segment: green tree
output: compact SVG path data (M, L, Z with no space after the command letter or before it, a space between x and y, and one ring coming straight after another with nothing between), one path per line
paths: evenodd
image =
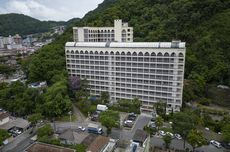
M100 101L101 99L102 104L105 104L110 102L110 99L109 92L107 92L103 91L102 93L101 91Z
M156 124L158 131L159 129L159 128L163 126L163 122L164 122L163 118L160 116L159 115L156 119Z
M36 113L28 116L28 120L30 121L33 126L36 125L37 122L43 119L43 117L41 113Z
M162 101L158 101L160 102L155 103L154 107L155 107L157 114L161 116L162 117L164 117L166 113L166 103Z
M193 129L192 131L191 129L187 137L188 141L191 145L193 148L193 152L197 146L198 147L199 147L205 144L206 142L206 141L201 132L198 131Z
M10 137L9 133L5 130L1 129L0 130L0 147L2 145L4 140Z
M183 138L184 142L184 149L185 147L185 141L187 138L188 133L194 128L194 120L186 113L182 112L178 112L173 115L173 119L172 123L173 121L172 127L175 133L179 133Z
M57 82L47 89L47 91L44 95L44 102L42 112L43 115L48 117L51 118L59 116L68 112L71 110L71 101L68 95L67 82L68 81L59 81Z
M164 141L166 146L166 149L168 149L170 145L172 139L170 135L166 134L163 138Z
M54 132L53 129L50 124L45 124L47 125L42 126L44 127L38 128L37 133L38 139L40 139L44 137L51 136L53 133Z
M109 110L102 112L100 115L99 122L100 120L101 124L107 128L107 135L111 133L111 129L114 127L119 127L120 119L119 113L116 111Z
M230 143L230 124L227 124L223 127L222 132L223 136L223 140L227 143Z

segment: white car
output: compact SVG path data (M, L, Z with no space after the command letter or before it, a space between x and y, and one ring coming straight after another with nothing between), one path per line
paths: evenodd
M207 126L205 129L205 130L209 131L210 130Z
M220 143L218 141L212 140L211 139L210 144L211 144L218 148L221 148L222 147Z
M174 136L171 132L166 132L167 135L171 136L172 139Z
M79 126L78 129L82 130L80 131L85 131L87 129L85 127L81 126Z
M161 136L165 136L166 134L164 131L160 130L159 133Z
M175 134L175 137L179 140L183 139L182 138L180 134Z
M23 132L19 130L16 130L15 133L19 135Z

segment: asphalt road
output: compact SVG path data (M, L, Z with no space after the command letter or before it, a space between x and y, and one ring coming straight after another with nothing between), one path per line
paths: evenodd
M24 150L23 149L21 150L22 147L26 148L24 147L28 146L28 142L29 144L28 140L30 140L30 138L34 135L32 135L28 133L32 130L30 129L26 131L25 132L18 136L11 142L6 145L4 145L4 147L0 150L3 152L18 152L16 151L20 152Z
M121 129L113 128L111 133L110 137L117 139L119 138L121 140L130 141L133 137L137 129L143 129L145 125L147 125L151 119L152 118L144 115L139 115L132 129L130 130L125 129Z

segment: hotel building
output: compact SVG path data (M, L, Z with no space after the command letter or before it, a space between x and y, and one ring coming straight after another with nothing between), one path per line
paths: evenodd
M128 23L122 23L122 20L114 20L114 27L73 27L73 37L75 42L105 42L109 41L124 42L133 42L133 28L128 26Z
M138 98L142 101L141 112L149 112L153 111L153 104L160 101L163 101L167 103L167 112L174 111L180 111L182 104L183 82L184 76L185 54L186 49L185 42L175 41L170 42L94 42L67 42L65 47L66 61L66 65L69 75L78 76L82 79L86 78L90 83L90 90L92 95L99 96L102 91L109 91L111 102L115 102L121 99L129 99ZM74 40L76 41L76 35Z

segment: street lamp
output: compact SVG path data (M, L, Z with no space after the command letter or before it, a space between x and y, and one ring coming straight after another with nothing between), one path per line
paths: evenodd
M72 118L71 120L72 111L69 111L68 113L70 116L70 128L71 130L71 126Z

